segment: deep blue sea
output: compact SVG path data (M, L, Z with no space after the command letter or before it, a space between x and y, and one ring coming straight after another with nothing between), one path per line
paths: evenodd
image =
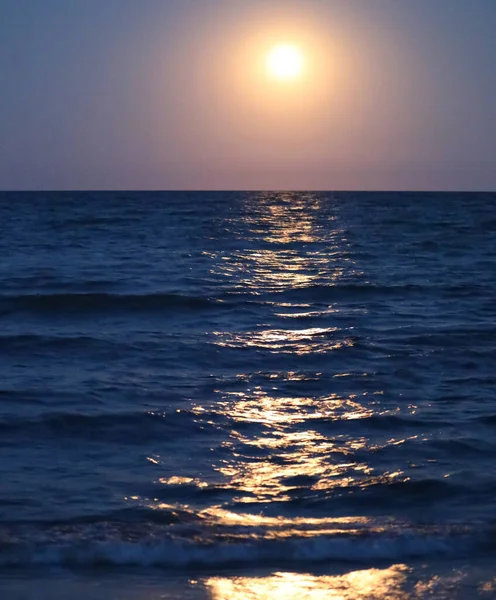
M294 597L274 594L278 584L296 590L303 573L338 570L341 583L355 572L386 573L397 580L413 565L442 560L465 566L496 557L496 194L376 193L137 193L45 193L0 193L0 571L77 570L202 573L213 598ZM251 597L235 573L267 570ZM478 590L496 598L495 582L481 581ZM431 597L410 580L411 593ZM263 580L274 593L264 596Z

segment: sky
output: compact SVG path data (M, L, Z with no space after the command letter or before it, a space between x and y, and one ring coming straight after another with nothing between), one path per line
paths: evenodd
M496 0L87 0L0 0L0 190L130 190L229 189L284 190L496 190ZM277 44L290 44L300 50L304 65L300 76L292 81L277 81L266 69L266 56Z

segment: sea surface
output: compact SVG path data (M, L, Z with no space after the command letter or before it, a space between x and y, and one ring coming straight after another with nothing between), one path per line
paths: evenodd
M57 581L71 598L70 586L95 585L84 597L129 597L131 578L137 598L288 599L354 598L496 598L496 194L378 193L185 193L43 193L0 193L0 595L4 598L54 598ZM112 596L104 582L122 585Z

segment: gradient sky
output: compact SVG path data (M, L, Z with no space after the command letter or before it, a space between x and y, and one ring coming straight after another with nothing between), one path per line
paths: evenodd
M496 0L15 0L0 0L0 189L397 189L496 190ZM285 86L269 80L261 68L266 51L276 42L293 42L304 51L307 68L303 80Z

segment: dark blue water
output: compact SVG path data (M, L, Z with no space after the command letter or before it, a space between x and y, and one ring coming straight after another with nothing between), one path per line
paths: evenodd
M496 194L268 193L2 193L0 201L0 567L123 565L174 567L275 564L291 570L310 563L397 561L445 555L454 559L490 555L495 552L496 441Z

